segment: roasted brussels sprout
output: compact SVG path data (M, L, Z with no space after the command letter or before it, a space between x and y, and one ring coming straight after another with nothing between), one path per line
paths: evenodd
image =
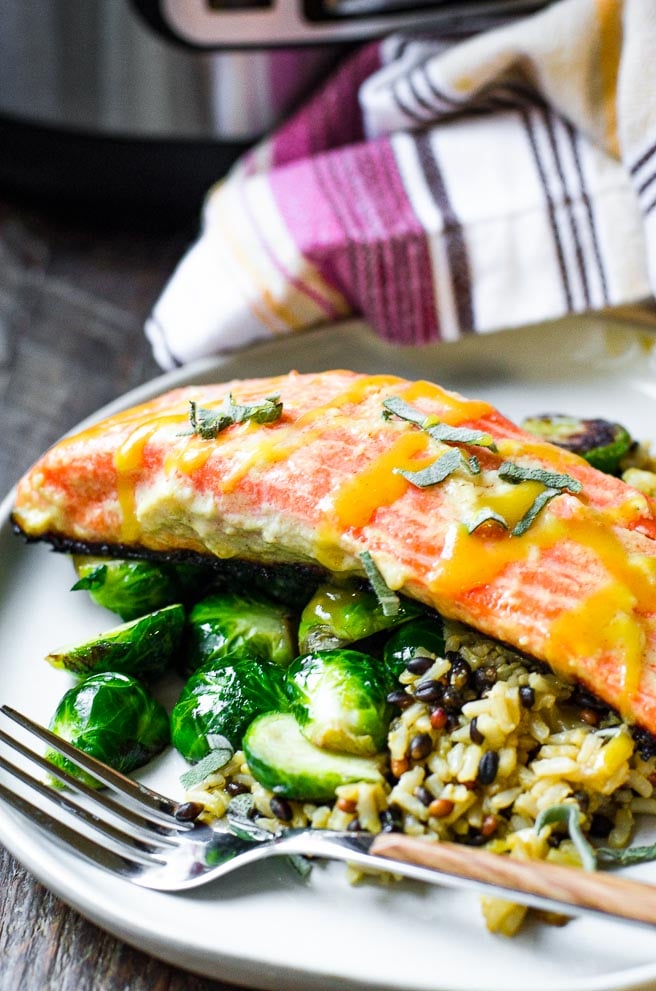
M60 737L87 753L123 773L127 773L146 763L168 745L170 739L169 722L166 711L136 679L120 673L102 672L90 676L67 692L62 698L50 723L51 730ZM66 758L52 750L47 755L52 762L94 787L100 786L97 781Z
M185 661L186 671L192 672L213 658L238 653L246 657L272 661L283 666L288 665L296 654L295 623L292 616L284 606L235 594L224 593L207 596L190 610L186 638Z
M411 621L394 631L386 643L383 650L383 661L392 678L396 680L411 661L420 654L427 655L433 654L437 657L443 656L445 649L445 640L442 619L436 614Z
M629 433L622 425L598 418L584 419L566 414L543 414L526 418L522 423L522 428L540 438L582 456L594 467L606 473L617 474L619 470L619 463L633 445L633 441Z
M291 709L304 736L315 746L348 753L368 755L374 754L383 748L391 714L386 698L391 686L384 667L375 658L358 651L343 648L326 651L319 651L297 658L287 670L286 680Z
M92 672L113 671L131 675L147 680L163 673L170 663L174 653L180 644L185 622L185 609L180 605L172 605L109 630L84 643L63 647L48 654L45 659L55 667L83 676Z
M72 590L86 590L97 604L117 613L122 619L128 621L168 605L202 597L212 574L211 569L191 563L161 564L145 560L131 560L78 556L72 558L78 578Z
M232 656L213 658L193 674L185 686L171 714L171 730L173 746L189 761L197 762L208 754L222 737L227 739L235 750L241 746L243 733L251 721L260 713L285 708L287 703L284 687L284 670L274 662Z
M336 753L316 747L303 736L293 715L282 712L269 712L258 717L250 725L244 737L243 746L249 769L257 781L276 795L291 799L318 802L334 799L336 790L340 785L361 781L375 783L383 780L377 761L373 758Z
M400 599L399 612L394 616L386 616L376 596L371 590L356 585L340 586L325 584L319 587L302 612L298 634L300 651L304 653L316 650L326 650L345 646L402 623L415 616L422 614L423 608L409 599Z

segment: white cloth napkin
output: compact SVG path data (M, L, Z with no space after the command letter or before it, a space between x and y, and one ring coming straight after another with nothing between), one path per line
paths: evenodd
M349 59L295 115L250 154L206 197L200 236L180 262L145 324L157 361L165 368L354 314L362 315L381 336L402 345L444 340L552 319L567 314L636 303L653 295L656 282L656 8L653 0L562 0L537 13L463 40L445 36L393 37L365 46Z

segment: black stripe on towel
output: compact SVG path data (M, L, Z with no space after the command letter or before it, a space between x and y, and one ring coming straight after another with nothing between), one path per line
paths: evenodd
M453 289L454 304L460 333L466 333L474 330L474 316L471 289L471 277L469 259L463 229L450 201L443 177L431 145L429 134L420 134L416 140L416 144L419 163L433 198L442 215L444 228L446 249Z
M565 260L560 232L556 217L555 207L544 168L535 134L531 111L527 109L520 108L521 117L526 131L527 137L534 159L537 171L544 193L557 261L560 273L567 306L569 310L573 310L573 302L571 288Z
M563 126L559 118L555 117L548 109L544 108L541 113L552 153L554 164L563 192L563 202L566 211L569 228L574 246L581 287L586 308L590 307L590 294L588 278L582 244L577 219L574 212L573 203L561 157L555 132L557 127Z
M594 256L602 292L602 300L605 305L609 304L608 282L604 265L592 203L586 183L579 151L577 133L570 124L565 124L570 141L573 158L580 186L582 202L586 212Z

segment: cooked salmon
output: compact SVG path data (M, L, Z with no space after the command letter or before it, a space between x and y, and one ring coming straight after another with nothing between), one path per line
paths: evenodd
M13 518L17 528L29 538L49 540L59 546L111 547L119 553L189 552L213 557L312 564L340 575L364 575L371 561L387 586L546 662L560 675L578 680L629 719L656 733L656 503L618 479L598 472L579 457L529 436L485 402L468 399L428 382L337 370L183 388L121 413L55 445L19 483ZM271 415L250 415L264 407Z

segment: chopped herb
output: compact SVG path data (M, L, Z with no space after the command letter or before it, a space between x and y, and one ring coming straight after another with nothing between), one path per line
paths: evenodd
M423 428L426 422L427 418L422 412L416 409L398 397L392 397L383 401L384 410L382 415L386 419L391 419L392 416L396 416Z
M234 402L232 394L228 394L220 408L207 408L199 406L195 401L190 401L190 420L193 433L197 433L204 439L213 439L222 431L231 425L249 420L262 424L274 422L281 417L283 405L279 396L271 396L258 403L241 405Z
M534 481L539 482L550 488L569 491L571 493L577 493L581 491L582 485L578 480L567 474L553 472L537 467L527 467L518 465L507 460L499 466L498 473L501 478L514 484L526 481Z
M581 860L582 866L585 870L591 871L596 869L596 859L594 849L589 843L583 834L580 824L582 816L578 805L571 803L552 806L540 812L536 820L535 827L536 832L540 832L544 826L559 823L565 824L570 838Z
M597 848L596 852L598 861L603 864L615 866L628 866L656 860L656 844L650 845L636 846L625 849L616 849L605 847Z
M441 442L481 446L496 450L495 444L491 435L485 432L461 427L456 427L437 421L434 416L427 416L398 397L393 397L383 401L384 410L383 415L387 420L394 415L418 426L429 434L432 438Z
M369 551L364 551L359 555L370 583L381 607L384 616L391 617L398 615L400 604L399 598L393 591L389 589L385 581L372 558Z
M508 523L503 516L488 508L483 508L467 525L467 529L470 534L476 531L479 527L488 522L494 522L500 525L505 529L509 529Z
M466 459L468 468L472 474L476 475L480 474L481 470L479 459L475 455L471 455Z
M562 494L562 490L555 488L546 488L536 496L536 498L522 518L516 523L511 532L511 536L522 536L534 522L540 512L548 502L556 496Z
M448 450L427 467L414 471L396 468L394 472L404 477L414 485L423 488L437 484L443 481L463 464L463 458L459 449L453 448Z
M251 793L246 792L232 797L229 801L227 811L230 817L241 819L248 819L249 815L254 807L254 799Z
M493 437L488 433L468 428L458 427L454 427L444 423L439 423L434 426L425 427L426 431L432 438L441 442L480 446L488 448L493 451L496 451L496 447Z
M213 750L189 770L180 776L180 781L184 788L188 790L200 784L209 776L227 764L231 759L233 755L233 749L222 748Z

